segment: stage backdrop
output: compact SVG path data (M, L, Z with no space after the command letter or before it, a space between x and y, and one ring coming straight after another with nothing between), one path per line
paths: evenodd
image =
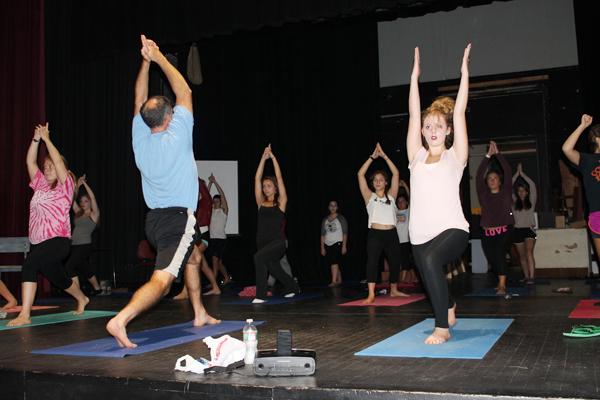
M198 170L198 174L200 178L205 180L206 184L209 185L208 177L212 174L223 190L228 206L228 212L226 228L225 230L227 235L235 235L239 234L239 213L238 178L238 161L210 161L196 160ZM211 195L219 194L214 184L211 188Z

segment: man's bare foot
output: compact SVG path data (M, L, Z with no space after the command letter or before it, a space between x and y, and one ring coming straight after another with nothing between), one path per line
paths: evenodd
M375 295L369 295L363 302L363 304L370 304L374 302L375 300Z
M205 293L202 294L204 295L219 295L221 294L221 290L217 287L218 288L213 288L213 289Z
M74 309L73 314L78 315L82 314L84 311L86 306L89 302L89 298L84 296L84 300L82 301L77 300L77 306L75 310Z
M337 282L332 282L327 286L331 288L339 286L339 283Z
M9 321L7 325L13 327L19 326L26 325L31 323L31 320L29 316L23 316L19 315L14 319L10 321Z
M449 340L451 337L450 332L449 334L449 329L445 329L436 327L433 332L425 341L426 344L442 344Z
M456 317L455 313L456 309L456 302L453 307L448 309L448 323L450 327L453 327L456 323Z
M125 326L120 323L117 319L117 317L114 317L107 323L106 328L109 334L113 336L116 340L120 347L131 348L136 348L138 345L133 343L128 339L126 331Z
M208 313L204 312L198 317L193 320L193 326L198 327L208 324L209 325L220 324L221 320L216 319L211 316Z
M173 297L173 300L185 300L189 298L187 291L182 291L177 295Z
M390 292L390 297L410 297L410 295L398 290L391 289Z
M506 288L504 287L498 287L496 290L496 294L499 295L503 296L506 295Z
M10 301L1 308L0 307L0 311L5 311L17 306L18 304L16 300L13 302L14 301Z

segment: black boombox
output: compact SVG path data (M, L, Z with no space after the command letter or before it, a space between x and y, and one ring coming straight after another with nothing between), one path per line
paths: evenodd
M287 330L279 330L277 337L277 349L259 350L256 356L253 367L255 376L306 376L313 375L316 369L316 351L307 349L292 349L292 338L291 331Z

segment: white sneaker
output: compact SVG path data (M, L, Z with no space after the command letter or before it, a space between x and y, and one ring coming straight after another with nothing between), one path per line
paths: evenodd
M266 302L266 300L260 299L259 298L255 298L252 302L252 304L261 304Z
M292 298L297 294L294 292L290 292L292 293L289 293L283 296L286 298Z

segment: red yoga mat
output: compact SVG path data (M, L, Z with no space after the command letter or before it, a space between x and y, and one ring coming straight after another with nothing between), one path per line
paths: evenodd
M600 319L600 306L595 306L594 304L598 303L600 300L589 299L585 300L581 300L572 312L570 313L569 318L576 319Z
M420 295L412 295L408 297L401 297L379 296L376 297L374 302L370 304L363 304L364 298L357 300L345 303L338 304L341 306L360 306L364 307L371 306L401 306L415 302L425 299L424 295L418 294Z
M31 307L32 311L38 310L42 310L58 308L58 306L35 306L35 305ZM8 313L16 313L21 311L22 307L23 306L18 305L5 310L2 310Z

